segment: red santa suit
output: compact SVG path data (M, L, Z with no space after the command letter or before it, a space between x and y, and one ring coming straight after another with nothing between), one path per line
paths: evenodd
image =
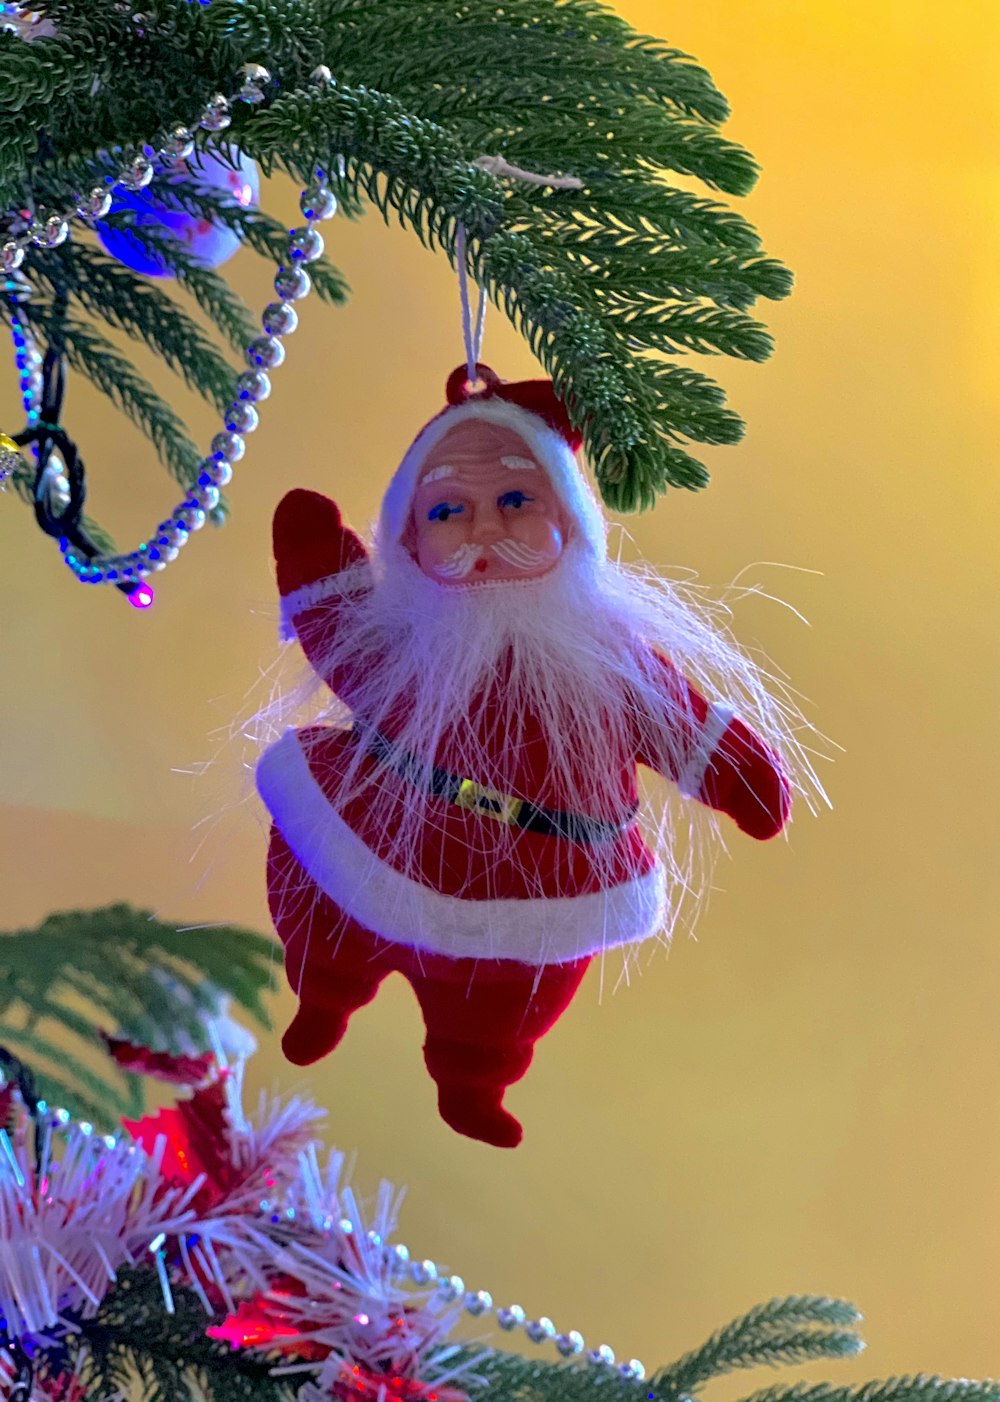
M643 733L611 735L600 755L580 755L580 766L603 765L602 811L574 812L573 783L561 791L544 732L524 715L515 744L504 745L501 730L503 676L439 738L433 756L417 757L400 747L391 717L373 730L353 707L363 677L342 659L331 676L324 665L340 620L372 587L371 565L361 541L343 525L332 500L298 489L281 501L274 519L274 544L284 620L325 682L355 714L352 729L317 726L288 731L261 756L257 787L274 821L268 867L269 903L301 1008L282 1043L289 1060L308 1065L337 1045L354 1010L371 1000L387 972L401 971L415 990L426 1023L425 1061L439 1089L440 1113L458 1131L502 1146L518 1143L521 1126L501 1106L504 1090L527 1071L535 1043L567 1007L594 953L654 935L664 918L664 871L638 826L637 765L668 769L662 754L644 753ZM684 716L690 733L682 747L672 746L668 775L688 795L734 817L744 830L761 839L778 832L788 813L788 787L774 754L722 704L710 705L665 659L650 654L649 667L662 691L664 716ZM399 547L422 462L453 424L471 416L515 428L548 474L585 545L603 551L604 524L572 455L577 440L547 382L490 386L487 395L467 396L463 377L449 381L449 406L419 435L392 482L383 508L381 541ZM471 725L480 751L490 756L489 789L461 769ZM412 827L419 812L420 842L400 847L398 833Z

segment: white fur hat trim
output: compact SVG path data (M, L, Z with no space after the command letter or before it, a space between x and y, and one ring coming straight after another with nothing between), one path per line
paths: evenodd
M596 497L586 480L572 450L561 434L537 414L497 397L481 396L447 408L427 424L411 445L391 481L383 499L379 528L379 539L385 549L398 546L407 527L421 469L431 451L454 426L467 421L478 420L509 428L522 438L546 473L561 502L568 512L578 544L582 544L595 558L604 559L607 548L607 526Z

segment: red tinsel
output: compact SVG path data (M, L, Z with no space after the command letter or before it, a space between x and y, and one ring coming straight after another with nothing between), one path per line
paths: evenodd
M259 1294L251 1301L243 1303L219 1325L210 1326L206 1331L208 1336L237 1348L251 1348L263 1351L292 1351L297 1357L307 1360L324 1359L329 1350L308 1340L298 1339L298 1331L283 1302L302 1296L302 1284L289 1277L279 1277L269 1287L266 1293Z
M101 1033L101 1037L110 1056L122 1069L140 1075L148 1075L160 1080L193 1088L205 1085L216 1073L216 1061L213 1053L207 1052L200 1055L175 1055L164 1052L155 1052L124 1039Z
M416 1379L369 1372L358 1365L345 1363L333 1385L331 1396L338 1402L468 1402L467 1393L423 1383Z
M196 1211L203 1211L221 1202L242 1177L234 1164L227 1123L226 1073L222 1072L208 1085L195 1091L191 1099L179 1102L176 1107L136 1121L122 1120L133 1139L148 1153L153 1153L158 1136L165 1136L167 1143L162 1162L162 1174L172 1185L188 1186L202 1173L206 1179L191 1202Z

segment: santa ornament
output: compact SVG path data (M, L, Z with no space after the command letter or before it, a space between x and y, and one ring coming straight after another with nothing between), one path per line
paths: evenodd
M293 1064L310 1065L336 1048L354 1011L371 1001L388 973L401 972L414 988L426 1024L425 1058L445 1121L462 1134L499 1146L517 1145L522 1126L502 1105L505 1089L525 1075L537 1042L567 1008L593 958L670 932L683 894L691 890L699 842L683 809L724 816L750 837L763 841L778 834L788 819L792 792L810 774L797 733L802 721L784 693L732 639L695 592L608 558L606 521L576 459L581 440L548 380L503 383L486 365L462 366L448 379L446 406L418 435L389 484L371 547L344 524L334 502L315 492L294 489L277 506L273 540L284 624L329 692L316 724L285 731L259 759L256 784L273 820L267 872L269 904L300 1007L281 1044ZM640 765L666 778L687 804L640 795Z

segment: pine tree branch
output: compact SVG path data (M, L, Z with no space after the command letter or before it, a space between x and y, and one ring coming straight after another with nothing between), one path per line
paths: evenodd
M1000 1381L986 1380L947 1379L934 1375L919 1374L866 1383L861 1385L841 1387L826 1383L768 1387L754 1393L743 1402L1000 1402Z
M678 1398L692 1393L713 1377L733 1370L768 1363L804 1361L811 1357L846 1357L862 1351L863 1343L859 1336L843 1327L856 1324L861 1316L849 1302L823 1297L795 1296L773 1300L752 1309L717 1331L702 1345L656 1375L656 1388Z
M293 1393L283 1381L271 1376L271 1362L266 1357L216 1344L204 1335L207 1322L203 1307L193 1292L181 1287L173 1287L174 1314L165 1313L161 1289L153 1271L138 1269L120 1272L116 1286L103 1301L95 1318L79 1321L79 1332L69 1337L70 1356L80 1359L84 1379L95 1396L119 1387L124 1365L134 1365L140 1368L147 1398L175 1399L193 1395L191 1385L199 1385L213 1402L285 1402Z
M259 330L251 310L219 273L192 255L184 243L171 235L165 228L138 219L134 211L125 209L111 213L103 223L125 237L144 256L159 262L173 274L179 286L189 293L234 349L242 353Z
M551 61L546 74L549 85L565 78L565 64L580 65L569 80L585 93L603 88L664 103L717 124L728 116L728 106L706 71L680 50L637 33L604 5L589 3L543 7L526 0L516 0L504 6L503 24L481 22L478 12L443 7L430 0L399 0L374 6L362 0L339 0L322 6L328 43L326 61L349 82L364 77L373 86L396 92L412 85L453 90L471 71L488 74L492 65L511 71L510 52Z
M708 473L682 443L732 443L743 432L739 416L698 388L658 376L648 354L710 353L759 360L771 352L769 333L747 314L758 299L786 296L791 278L777 261L763 256L754 228L730 208L669 185L661 172L677 170L734 193L749 189L758 169L751 156L718 130L728 108L707 74L683 52L635 32L597 0L510 0L502 6L455 6L436 0L217 0L207 7L174 0L152 0L140 26L110 0L50 0L49 14L73 44L59 50L64 82L49 81L36 106L43 139L29 152L22 123L8 126L10 163L0 159L1 196L16 204L28 184L40 207L57 207L114 167L118 151L178 120L191 123L211 92L233 90L241 62L264 61L276 79L262 110L235 103L230 138L270 171L282 169L306 183L320 167L350 216L368 202L453 258L456 228L464 224L475 268L569 399L609 505L627 509L649 505L666 486L701 487ZM196 339L170 299L95 255L60 249L38 258L71 284L72 295L99 316L145 340L222 409L232 383L210 342ZM161 244L160 251L230 344L236 346L249 330L246 310L224 286ZM270 258L284 258L287 233L275 220L230 206L209 214ZM474 164L480 155L502 155L529 170L570 172L585 182L579 191L556 191L494 178ZM160 181L156 195L202 215L212 209L211 197ZM321 262L309 268L319 295L340 302L347 292L341 274ZM336 80L330 89L308 86L318 62L329 64ZM168 439L175 431L146 396L145 414ZM32 58L17 81L41 82ZM201 148L219 140L201 131Z
M193 216L208 218L233 230L256 252L277 266L287 261L288 230L281 222L261 210L241 207L211 192L185 183L170 183L163 187L160 193L165 207L181 210ZM349 288L341 272L324 256L309 265L309 273L314 289L321 300L333 305L342 305L348 298Z
M147 913L121 904L94 911L50 915L39 928L0 935L0 1010L3 1016L0 1040L52 1064L37 1069L47 1097L78 1107L103 1128L112 1128L119 1115L136 1111L136 1085L98 1075L79 1060L80 1050L99 1047L98 1030L117 1031L127 1039L173 1051L183 1049L184 1040L205 1047L207 1021L218 1013L220 998L227 994L260 1023L268 1024L261 994L270 986L274 940L236 927L213 927L210 939L155 919ZM57 1045L38 1025L52 1026L79 1039L75 1054Z
M75 241L71 241L30 260L30 275L72 297L86 311L143 342L213 406L223 413L233 399L236 372L197 324L161 289L104 253Z
M34 300L19 307L19 314L48 340L57 333L71 367L81 372L139 427L154 446L163 464L182 485L187 486L196 476L200 455L187 433L186 426L173 409L135 368L92 326L84 322L62 319L55 316L50 304ZM4 304L0 300L0 316Z
M47 1038L27 1028L17 1028L5 1022L0 1022L0 1044L19 1053L29 1053L23 1059L31 1063L40 1093L52 1105L72 1108L74 1113L83 1115L102 1128L111 1130L128 1110L128 1101L111 1082L96 1075L80 1063L78 1057Z

